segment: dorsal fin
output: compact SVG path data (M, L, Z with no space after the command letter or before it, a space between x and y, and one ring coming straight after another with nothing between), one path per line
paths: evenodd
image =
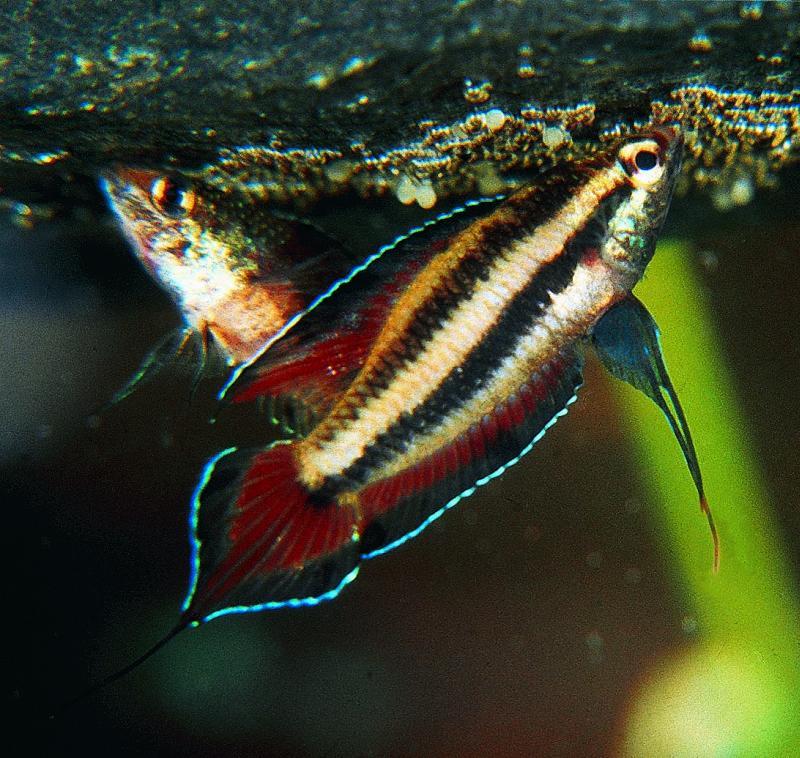
M500 196L468 203L415 229L386 246L351 271L349 275L335 284L308 308L289 321L273 340L266 343L258 359L236 371L220 394L223 398L233 386L233 402L244 402L260 397L292 397L304 403L315 416L324 415L338 394L348 386L360 368L397 298L419 270L457 234L500 201Z
M283 287L296 295L298 301L307 305L349 272L358 260L339 240L324 230L297 217L272 210L264 216L275 227L273 247L259 254L263 257L254 280L276 287Z

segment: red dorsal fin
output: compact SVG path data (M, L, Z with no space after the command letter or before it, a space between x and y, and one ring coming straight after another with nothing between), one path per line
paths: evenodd
M492 198L471 203L441 216L382 249L335 285L298 318L289 323L276 340L267 344L259 358L236 373L222 392L223 397L232 386L233 402L245 402L260 397L291 397L304 403L316 417L325 415L339 394L347 388L361 367L396 300L418 271L437 253L446 247L450 240L479 216L487 213L500 198Z
M245 402L261 397L291 397L301 401L318 416L324 415L339 392L344 391L363 364L374 340L398 292L407 279L399 276L393 282L384 284L384 291L368 302L341 327L322 335L315 341L304 344L301 334L291 334L275 345L260 360L244 373L241 386L232 398L235 403Z

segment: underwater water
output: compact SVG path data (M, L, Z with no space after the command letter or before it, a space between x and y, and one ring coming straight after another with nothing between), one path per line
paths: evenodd
M655 412L646 415L626 391L591 363L579 401L522 462L437 521L422 536L362 568L361 577L334 601L316 607L225 617L184 633L130 675L50 721L47 713L136 656L174 626L188 579L187 514L199 470L210 455L228 445L264 442L266 422L249 408L226 409L209 425L220 376L208 378L190 403L191 370L169 369L114 408L97 414L156 341L179 322L171 303L141 270L110 222L0 228L0 318L5 359L1 365L0 491L9 522L3 532L11 597L6 603L12 678L9 703L33 753L57 755L96 750L122 755L268 756L791 755L800 729L792 686L800 680L800 628L796 627L800 562L800 414L799 391L800 173L784 172L780 189L759 192L751 204L720 213L697 194L675 200L641 298L657 300L666 353L695 438L723 544L720 574L712 575L710 538L676 444L661 458L649 428L667 426ZM320 209L318 221L367 252L425 216L390 201L366 210L354 199ZM745 524L735 499L740 483L758 495ZM677 293L703 306L691 314Z

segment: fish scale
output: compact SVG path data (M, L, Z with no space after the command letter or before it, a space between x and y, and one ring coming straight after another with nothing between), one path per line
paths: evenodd
M403 371L395 374L392 383L377 395L370 391L372 375L368 364L339 401L340 405L361 407L361 413L353 424L341 421L333 409L329 424L335 427L334 440L322 452L321 468L329 475L331 452L340 459L358 449L370 449L370 440L389 430L401 412L417 413L427 397L437 392L450 381L458 391L448 393L453 400L466 388L458 377L464 374L488 374L488 365L473 367L470 355L482 345L505 342L502 332L508 321L526 323L522 313L517 315L512 307L515 302L525 304L525 293L529 286L532 290L529 316L539 315L535 304L565 283L565 275L557 273L576 256L567 243L580 230L570 230L565 235L561 253L548 256L551 260L547 263L529 265L528 279L519 277L507 296L495 306L495 321L489 322L484 316L488 312L493 288L487 272L497 271L503 264L514 265L504 255L496 251L486 265L475 268L468 292L448 308L437 329L428 334L426 320L422 330L417 328L417 313L428 313L436 309L436 286L432 286L420 296L431 299L420 302L412 320L404 319L402 301L396 307L401 310L399 321L404 328L399 334L391 315L378 339L372 357L381 355L381 343L385 333L396 343L408 340L408 336L428 335L411 360L407 359ZM537 227L522 226L518 217L521 233L513 241L505 240L508 247L517 247L517 257L524 255L524 243L536 247ZM604 172L597 180L601 187L624 182L624 172L612 162L598 170ZM308 441L299 443L298 451L303 470L312 469L319 458L313 457L314 437L313 431ZM467 230L442 256L450 255L469 234ZM454 339L466 347L460 351L448 350ZM486 322L480 335L475 324L482 316ZM419 279L437 281L423 272ZM491 229L491 220L482 222L485 229ZM342 453L336 450L336 440L341 441ZM364 468L357 458L350 465ZM503 218L506 209L501 207L496 213ZM591 185L590 178L585 178L585 186ZM586 211L585 221L594 214ZM489 351L485 348L480 352L482 357ZM522 205L518 204L515 211L519 214ZM587 171L588 177L598 176ZM429 267L439 264L434 260Z

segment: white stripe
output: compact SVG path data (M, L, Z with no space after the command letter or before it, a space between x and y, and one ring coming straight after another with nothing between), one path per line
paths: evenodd
M426 434L415 438L413 446L372 473L369 480L376 481L394 475L418 463L442 447L451 443L486 414L491 413L523 386L531 381L536 367L543 367L558 357L566 345L574 343L576 336L584 334L614 297L622 293L619 277L603 264L596 263L592 266L578 265L571 284L559 294L552 296L550 305L527 331L519 337L514 349L497 367L478 393L463 400L462 404L448 415L439 426Z
M393 425L401 415L413 412L494 328L500 315L511 300L525 288L543 264L556 258L563 250L565 242L594 215L600 202L626 175L617 163L598 174L565 202L559 211L523 238L515 242L506 254L496 256L487 281L477 288L473 295L459 304L414 360L395 376L387 389L360 405L356 421L342 423L337 417L337 409L347 407L354 397L358 399L361 379L365 373L364 368L326 419L322 421L307 439L298 445L298 460L302 479L310 487L318 486L327 477L340 474L363 455L366 448ZM395 306L395 312L403 313L404 297ZM376 340L376 344L386 343L384 326L384 333ZM418 302L413 292L406 299Z

